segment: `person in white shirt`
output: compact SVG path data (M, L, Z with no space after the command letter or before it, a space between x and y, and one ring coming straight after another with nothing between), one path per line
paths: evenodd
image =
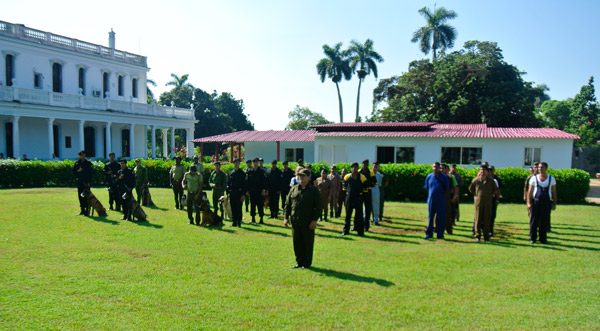
M556 190L556 182L555 178L547 174L548 164L542 161L538 166L539 174L531 177L529 181L529 187L527 199L527 206L530 211L530 243L535 243L537 239L539 230L539 241L544 244L547 243L547 234L550 224L550 212L556 208L557 195Z

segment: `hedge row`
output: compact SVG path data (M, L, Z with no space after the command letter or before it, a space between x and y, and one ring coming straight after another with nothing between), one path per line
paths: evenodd
M34 161L0 160L0 188L74 186L76 185L72 172L74 161ZM431 172L431 165L401 164L382 165L382 169L390 182L386 189L386 200L405 201L425 201L428 193L422 189L425 176ZM584 203L589 189L589 174L584 171L576 169L567 169L557 170L549 169L548 173L556 178L558 186L559 203ZM503 183L502 197L504 202L522 202L524 181L528 175L528 171L521 168L504 168L496 170ZM170 167L174 164L174 160L143 160L143 165L149 169L149 180L152 186L159 187L169 187L168 174ZM463 177L465 184L460 188L461 196L461 201L472 201L472 196L468 191L468 185L477 174L478 168L467 169L458 167L458 171ZM93 185L97 186L104 185L103 171L104 161L93 161L94 172ZM204 184L208 184L209 173L215 168L212 164L205 164ZM330 166L323 162L313 164L313 171L319 175L321 168ZM340 172L343 167L350 171L350 163L336 164ZM233 169L233 164L227 164L222 167L223 171L228 172ZM182 162L188 168L191 162L187 160ZM128 161L128 167L134 167L134 161ZM298 164L290 162L290 168L294 169ZM245 169L245 163L240 166Z

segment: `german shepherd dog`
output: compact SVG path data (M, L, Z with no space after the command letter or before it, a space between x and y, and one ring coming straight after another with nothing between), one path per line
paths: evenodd
M142 189L142 205L145 206L153 206L155 205L153 201L152 200L150 192L148 186L144 186Z
M86 199L88 206L89 211L90 209L90 216L94 215L95 210L99 217L100 216L106 216L107 214L106 210L101 203L89 189L84 191L81 195Z
M232 213L231 204L227 195L224 195L219 198L219 204L222 206L221 210L223 211L221 215L222 219L232 220Z
M137 221L146 222L147 218L146 214L139 203L135 200L131 191L127 191L129 192L123 194L122 198L124 199L123 203L125 203L129 204L129 215L124 215L132 219L137 219Z
M211 226L219 226L223 225L222 217L215 213L210 207L209 200L208 200L206 192L202 192L202 196L200 204L200 208L202 212L202 221L200 225L202 226L206 225Z

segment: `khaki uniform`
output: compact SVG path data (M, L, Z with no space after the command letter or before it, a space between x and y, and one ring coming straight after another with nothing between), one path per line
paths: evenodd
M343 180L339 174L335 174L331 173L326 177L331 181L332 187L332 192L330 202L330 217L333 217L333 213L335 212L335 217L339 217L338 209L341 211L341 207L339 207L341 203L340 198L341 185Z
M322 209L324 213L324 219L327 220L327 216L329 203L331 201L333 188L332 187L332 183L329 179L325 178L319 177L314 182L319 190L320 194L321 203Z
M475 177L469 187L469 191L474 194L475 216L474 214L475 222L475 234L478 239L481 235L481 231L483 231L485 241L489 240L489 235L491 228L492 206L492 197L496 191L497 187L492 177Z
M185 181L188 194L187 195L187 206L188 218L191 224L193 224L193 212L195 206L196 212L196 216L195 220L197 225L199 225L201 220L200 211L200 204L201 194L203 186L203 176L198 173L192 174L191 172L187 172L184 176L184 181Z

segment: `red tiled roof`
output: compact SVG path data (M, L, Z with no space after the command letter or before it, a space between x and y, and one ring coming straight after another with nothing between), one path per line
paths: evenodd
M570 139L579 139L579 136L567 133L560 130L548 128L496 128L478 127L476 126L472 128L444 128L442 129L434 128L428 131L386 131L382 132L378 131L358 132L322 132L316 133L316 136L331 137L425 137L448 138L537 138Z
M331 128L339 128L343 127L345 128L362 127L360 128L367 127L381 128L384 127L427 127L432 125L437 122L363 122L344 122L342 123L335 123L316 125L312 125L311 128L315 128L319 129L324 128L324 129Z
M215 142L247 142L252 141L256 142L263 141L314 141L314 130L302 130L260 131L246 131L242 131L201 138L192 140L192 142L202 142L206 143Z

